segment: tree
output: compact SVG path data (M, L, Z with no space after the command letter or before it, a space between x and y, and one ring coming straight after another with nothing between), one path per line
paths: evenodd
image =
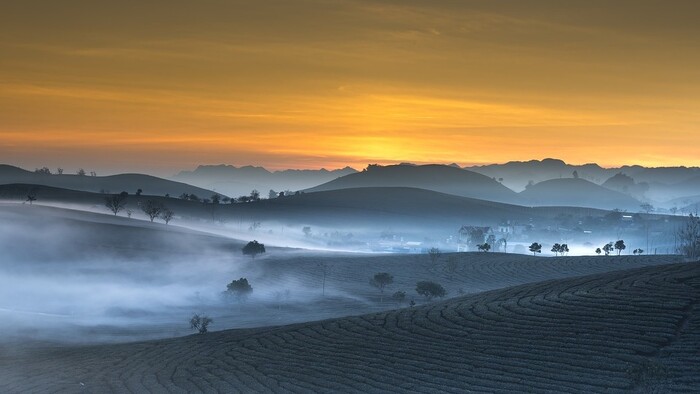
M640 205L640 206L644 212L645 212L648 214L653 211L654 211L654 207L649 203L644 203Z
M115 194L105 197L105 204L104 202L105 207L109 209L115 216L121 211L125 209L128 193L123 192L119 194Z
M162 204L156 201L152 200L148 200L143 204L141 205L141 209L149 218L151 222L160 215L164 208ZM137 191L137 195L139 195L138 193Z
M618 251L618 256L621 254L622 250L626 249L626 246L623 240L617 240L614 245L614 249Z
M167 208L163 208L162 212L160 214L160 218L165 221L166 226L172 220L174 216L174 212L171 210Z
M141 196L143 192L141 188L140 188L138 189L137 190L135 194L137 195L135 196Z
M256 201L260 200L260 194L258 190L254 189L253 189L250 194L250 201Z
M56 171L58 175L62 175L64 171L64 169L60 167L58 167Z
M446 265L446 269L449 274L450 278L452 278L457 270L459 265L459 263L457 259L454 255L448 257Z
M678 252L690 259L696 259L700 257L700 217L691 213L688 218L684 226L679 229L676 235L679 241Z
M259 243L257 240L253 240L247 244L242 248L242 253L245 255L249 255L254 259L257 254L261 254L266 252L264 244Z
M45 175L51 175L51 172L49 168L47 167L43 167L40 169L35 169L35 173Z
M490 244L486 242L486 243L476 245L478 250L483 252L487 252L491 249L491 245Z
M76 175L81 176L85 176L86 174L85 170L82 168L80 168L76 173Z
M328 272L332 267L332 266L325 262L320 262L316 265L321 269L322 275L322 296L326 297L325 296L325 285Z
M221 199L220 195L216 194L214 194L213 196L212 194L211 200L213 204L217 204L218 205L220 203Z
M190 328L198 330L199 334L204 334L208 332L208 327L212 322L213 324L213 320L207 316L201 316L198 314L194 314L190 320Z
M561 245L559 243L555 243L552 247L551 251L555 253L555 256L562 251L561 250Z
M429 250L429 252L428 253L432 263L435 264L442 254L439 248L433 247Z
M561 244L560 249L560 253L562 254L570 252L567 244Z
M274 199L278 197L278 193L272 189L270 189L268 195L268 199Z
M253 292L253 289L246 278L241 278L233 281L227 285L227 293L235 297L239 301L245 301L249 295Z
M531 253L532 252L534 257L536 254L537 253L541 253L542 249L542 245L536 242L534 242L530 245L529 249Z
M441 298L445 296L447 292L441 285L435 282L429 281L419 281L416 285L416 292L420 295L426 297L428 301L435 297L439 297Z
M384 272L379 272L374 275L369 281L370 285L379 289L381 294L380 298L380 302L383 302L383 292L385 287L393 282L393 276L388 273Z
M392 296L393 299L400 305L405 301L406 297L406 292L404 291L396 291Z
M573 173L573 178L575 179L579 179L579 175L577 171L578 170L574 170Z
M601 248L596 248L595 253L599 255L600 255L602 251L601 252Z
M37 199L36 194L32 193L28 193L30 194L27 194L25 202L29 202L30 205L32 205L34 201L38 200Z
M302 231L306 237L310 237L311 235L311 227L309 226L305 226Z
M603 251L607 257L611 252L612 252L614 248L613 247L613 243L611 242L603 246Z
M634 249L633 254L638 255L636 254L640 255L643 254L644 250L640 248L636 249Z

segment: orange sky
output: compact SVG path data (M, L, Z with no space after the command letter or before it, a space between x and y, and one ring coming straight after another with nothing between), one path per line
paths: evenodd
M669 165L700 165L700 1L408 1L222 1L24 1L0 2L0 162L29 167L95 168L101 172L139 171L169 174L201 164L253 164L273 168L364 167L367 163L432 162L468 164L555 157L574 163Z

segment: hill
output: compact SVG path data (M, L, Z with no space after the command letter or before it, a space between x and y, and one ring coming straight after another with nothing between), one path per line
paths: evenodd
M306 190L306 192L313 192L357 188L380 187L407 187L424 189L464 197L507 203L518 203L518 195L495 180L483 175L451 166L439 165L406 165L378 166L369 166L365 171L344 176L324 184Z
M197 187L184 183L172 181L144 174L123 174L108 176L83 176L72 174L46 174L28 171L17 167L6 165L0 165L0 184L30 184L48 186L73 190L93 192L119 193L123 191L133 194L140 188L143 194L163 196L167 194L175 197L185 193L207 198L215 194L213 191Z
M0 352L0 390L7 392L28 391L172 391L195 392L235 391L261 392L307 391L374 392L554 392L675 392L700 390L700 270L700 263L651 267L523 285L400 310L278 327L225 331L174 339L120 345L35 348Z
M296 191L306 189L332 180L345 175L355 173L354 169L347 167L336 170L293 170L269 171L262 167L247 166L239 167L228 165L203 165L198 167L193 171L182 171L173 177L173 179L220 192L232 196L248 195L254 189L258 190L263 196L267 196L270 189L279 193L287 190Z
M629 196L592 183L583 179L567 178L549 180L532 185L519 194L527 204L538 206L568 206L587 207L610 210L615 209L627 210L631 212L639 212L641 202Z

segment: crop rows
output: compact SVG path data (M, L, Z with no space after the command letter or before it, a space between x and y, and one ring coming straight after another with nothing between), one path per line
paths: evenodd
M700 264L674 264L528 284L400 310L272 328L225 331L174 339L131 344L30 350L19 354L0 353L0 392L39 391L76 392L82 389L93 392L214 392L221 391L260 392L393 392L397 391L458 392L530 391L535 392L621 392L631 390L648 390L697 392L700 388Z

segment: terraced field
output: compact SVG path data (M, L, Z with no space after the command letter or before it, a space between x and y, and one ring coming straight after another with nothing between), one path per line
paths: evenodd
M224 331L181 338L130 344L77 347L34 348L0 352L0 392L161 392L226 391L255 392L384 392L407 391L434 392L623 392L627 391L700 392L700 263L689 263L647 267L517 286L394 311L272 328Z

